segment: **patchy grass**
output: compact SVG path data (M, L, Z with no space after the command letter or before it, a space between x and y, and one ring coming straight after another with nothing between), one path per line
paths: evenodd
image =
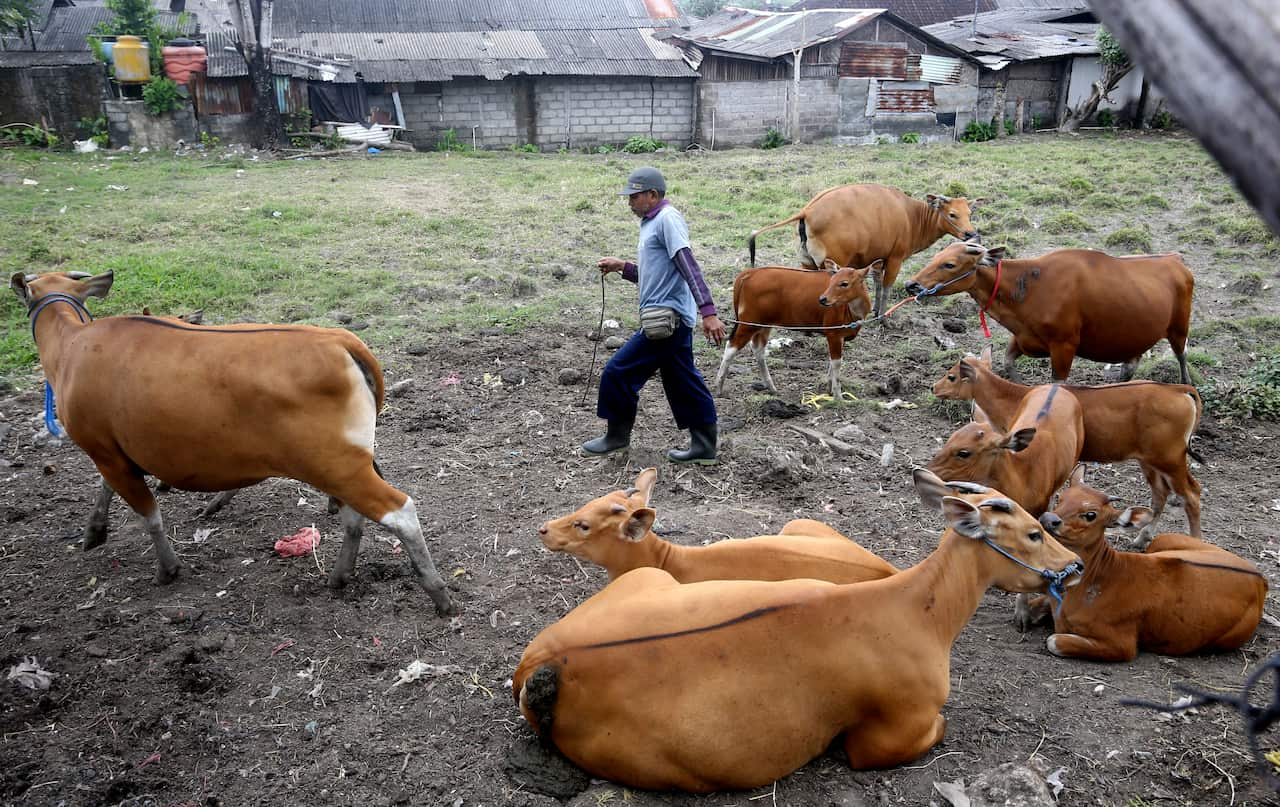
M1108 234L1104 240L1104 244L1109 248L1116 250L1121 250L1133 253L1152 253L1152 242L1150 232L1144 227L1123 227Z
M1088 232L1094 230L1084 219L1074 212L1066 211L1055 216L1045 222L1042 226L1046 232L1058 234L1064 233Z

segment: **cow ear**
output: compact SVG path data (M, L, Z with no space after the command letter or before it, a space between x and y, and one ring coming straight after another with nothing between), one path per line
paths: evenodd
M24 303L29 301L30 297L30 292L27 284L28 280L28 276L21 272L16 272L11 277L11 288L14 292Z
M989 426L993 426L989 416L987 414L975 401L972 408L972 415L971 415L973 422Z
M979 357L980 361L989 367L992 365L992 349L990 345L987 345L983 350Z
M642 470L633 483L634 493L630 493L629 497L640 497L642 505L647 506L651 500L652 491L656 481L657 469L652 467Z
M1084 484L1085 472L1085 463L1078 463L1070 474L1068 481L1068 486L1078 486Z
M871 272L882 272L884 267L884 259L877 259L862 270L862 273L864 277Z
M633 542L640 542L647 534L651 528L656 518L655 510L646 507L636 509L622 526L619 537L624 541Z
M967 358L959 360L958 365L958 376L962 379L971 380L976 377L976 372Z
M106 297L113 283L114 278L113 271L94 276L82 281L82 292L85 297L92 296L102 298Z
M964 250L965 254L972 255L984 255L986 252L986 248L976 239L972 239L963 242Z
M985 249L985 254L980 261L980 265L989 267L994 266L1000 261L1004 259L1007 247L1003 246Z
M1032 427L1028 427L1019 430L1009 435L1004 442L1003 447L1013 452L1020 452L1030 445L1036 434L1036 428Z
M1154 518L1154 512L1148 508L1139 506L1133 506L1124 510L1109 526L1116 526L1128 529L1140 529L1151 523Z
M930 509L941 509L942 499L950 494L950 490L945 482L935 474L924 468L918 468L913 469L913 482L917 493L923 504Z
M834 274L842 268L831 258L825 258L822 263L821 268L830 274Z
M981 539L987 537L987 530L982 519L982 514L978 507L963 499L952 496L947 496L942 499L942 511L949 526L962 536L974 539Z
M940 210L944 204L950 201L950 198L943 195L931 194L926 194L925 199L930 207L935 210Z

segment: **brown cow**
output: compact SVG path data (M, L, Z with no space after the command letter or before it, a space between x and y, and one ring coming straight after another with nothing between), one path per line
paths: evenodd
M756 230L748 238L750 265L755 266L755 240L760 233L798 221L800 261L807 267L816 268L831 260L842 266L864 266L880 259L885 262L876 276L875 315L883 313L887 292L893 285L905 260L948 234L963 239L979 236L970 221L970 213L986 201L927 194L924 201L914 199L898 189L877 184L854 184L827 189L813 197L800 212L784 220Z
M1035 519L996 491L958 493L927 471L915 471L916 490L926 505L943 511L948 525L935 551L918 565L882 580L842 585L813 580L679 582L655 567L629 571L542 632L529 644L512 678L512 691L526 720L545 739L593 775L638 788L707 791L758 787L786 775L823 752L838 735L849 763L856 768L886 768L916 759L944 737L946 720L939 712L950 693L950 649L991 585L1019 593L1075 585L1078 559L1045 534ZM1028 567L1022 567L992 547L1005 551Z
M651 566L666 571L681 583L709 580L781 580L809 578L839 583L848 583L884 578L897 572L895 567L825 524L803 518L789 522L778 535L726 540L703 546L682 546L662 540L651 529L657 515L649 504L657 473L655 468L644 469L630 488L597 498L567 516L545 523L538 529L541 542L551 551L562 551L604 567L611 580L636 568Z
M1006 357L1006 373L1011 380L1020 380L1014 363L1018 356L1050 357L1054 380L1065 381L1076 356L1098 361L1125 364L1125 380L1129 379L1143 353L1161 339L1167 339L1180 365L1182 383L1191 384L1184 353L1189 326L1194 278L1177 253L1116 257L1094 250L1057 250L1033 259L1004 259L1005 247L987 248L973 241L947 246L907 283L907 292L917 295L932 293L943 295L965 292L1011 332Z
M1152 491L1153 521L1161 516L1170 491L1182 496L1191 536L1202 538L1200 518L1201 487L1188 468L1189 442L1197 427L1204 407L1199 394L1193 386L1139 381L1093 387L1074 385L1065 387L1076 396L1082 410L1085 438L1079 460L1087 462L1114 463L1137 459ZM973 400L997 427L1007 429L1020 402L1031 388L1003 379L991 369L991 352L988 346L979 357L964 357L932 386L933 395L943 399ZM1143 533L1154 533L1150 524Z
M149 474L177 488L196 491L228 491L278 476L305 482L341 501L345 538L328 583L343 586L353 572L365 517L383 524L401 538L418 579L442 614L454 609L426 545L413 500L381 479L374 461L374 429L384 392L381 368L365 344L350 331L291 325L196 326L170 318L127 316L92 320L83 303L88 296L105 297L114 281L112 272L94 276L83 273L13 274L11 287L27 307L44 372L55 394L59 415L70 438L93 460L104 480L82 543L86 551L105 542L109 504L116 491L141 518L157 551L157 582L170 582L181 568L164 529L159 509L144 476Z
M733 297L734 321L715 383L715 394L721 396L728 369L737 352L750 341L760 378L775 395L777 390L766 363L768 340L772 327L793 328L807 334L823 334L827 341L829 359L828 389L836 403L842 401L839 377L844 342L857 336L871 306L864 279L879 261L860 269L841 268L828 260L826 272L783 267L764 267L742 270L735 279Z
M1151 511L1137 506L1120 511L1106 494L1085 486L1083 465L1073 473L1056 509L1039 519L1047 530L1084 559L1085 569L1081 585L1067 592L1056 615L1048 598L1019 599L1015 620L1023 631L1039 619L1052 615L1055 633L1046 640L1049 651L1058 656L1107 661L1131 661L1141 649L1174 656L1201 651L1228 651L1240 647L1252 637L1261 619L1268 583L1253 564L1229 552L1186 535L1164 534L1157 536L1144 553L1120 552L1112 548L1104 535L1107 526L1140 527L1151 519Z
M1007 430L997 427L980 407L975 407L974 420L952 434L928 465L930 471L948 479L963 480L998 488L1033 515L1038 515L1046 510L1053 494L1065 481L1078 460L1085 439L1080 406L1075 396L1058 384L1036 387L1026 394L1011 418Z

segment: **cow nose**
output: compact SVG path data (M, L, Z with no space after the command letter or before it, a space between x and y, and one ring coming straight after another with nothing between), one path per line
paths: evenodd
M1062 524L1062 518L1051 512L1046 512L1040 516L1039 520L1042 526L1054 537L1058 537L1058 531Z
M538 529L539 534L545 536L548 531L548 525L545 523L541 524Z
M831 303L829 301L827 296L824 295L819 298L819 303L824 307L830 307Z
M965 240L980 240L980 235L979 231L975 230L971 230L965 233Z
M905 287L909 295L917 295L925 290L923 286L919 283L914 281L909 281Z

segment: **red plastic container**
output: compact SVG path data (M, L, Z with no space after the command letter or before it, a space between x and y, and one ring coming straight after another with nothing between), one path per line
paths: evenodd
M207 55L204 47L189 39L183 38L177 38L169 42L162 50L165 76L180 84L187 84L192 73L205 71L207 64Z

